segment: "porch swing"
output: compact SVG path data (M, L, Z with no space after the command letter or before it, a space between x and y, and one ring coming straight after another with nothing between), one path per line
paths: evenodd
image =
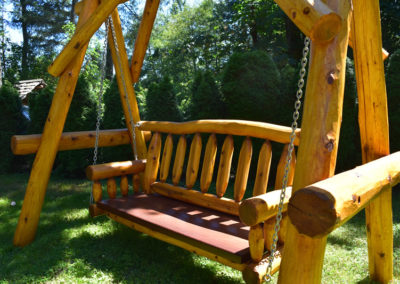
M71 40L49 68L49 73L60 78L36 156L14 240L15 245L23 246L31 242L35 234L51 168L57 150L62 144L62 130L88 41L101 24L106 21L110 45L130 140L136 158L132 161L94 165L87 168L87 177L93 181L91 216L106 215L118 222L146 234L242 271L245 282L258 283L270 279L273 273L280 270L279 283L319 283L327 236L333 230L342 225L363 208L368 207L367 216L371 274L372 279L387 283L393 275L391 201L391 187L400 181L400 152L375 161L371 161L389 154L386 98L382 65L382 48L380 39L371 40L371 34L380 34L379 9L371 3L365 4L354 3L354 16L347 0L315 1L300 0L276 2L312 42L306 97L301 131L297 127L309 42L306 38L292 128L259 122L236 120L202 120L178 123L153 121L140 121L133 85L138 79L159 2L155 0L147 0L136 41L132 64L129 68L117 7L122 1L85 0L77 4L76 9L80 17L77 30ZM360 103L367 110L361 109L360 125L363 148L363 160L366 164L350 171L333 176L335 165L343 96L345 60L352 19L352 43L356 60ZM272 152L271 142L285 145L278 167L274 191L266 192ZM233 135L244 137L239 156L232 200L225 195L229 181L234 145ZM252 197L244 199L253 151L252 140L263 141L258 157ZM216 135L224 135L216 178L216 195L208 192L213 179L217 151ZM96 134L85 147L90 147L107 146L107 142L100 143L99 115ZM193 135L186 166L184 186L180 185L184 168L187 143L186 135ZM200 177L198 178L202 151L203 137L208 134ZM171 170L174 135L179 136L174 162ZM106 178L108 199L103 199L101 183ZM150 131L152 135L147 151L144 136L144 131ZM383 79L372 82L365 76L371 72ZM121 197L117 197L116 177L120 177ZM133 193L129 191L128 175L133 175ZM297 165L293 148L299 144ZM364 61L366 56L375 60L375 65ZM376 33L364 34L365 25ZM166 136L163 148L162 135Z

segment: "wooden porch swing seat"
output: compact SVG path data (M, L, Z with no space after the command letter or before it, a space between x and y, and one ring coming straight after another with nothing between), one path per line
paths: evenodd
M234 120L205 120L181 123L141 121L133 86L138 80L160 0L147 0L135 44L134 54L129 66L117 5L126 0L84 0L76 4L75 11L79 16L75 34L47 71L59 80L42 135L14 137L12 143L14 154L36 153L14 239L14 245L24 246L32 242L35 236L48 182L57 151L94 147L94 132L62 133L89 40L110 15L111 20L108 38L126 121L140 122L139 126L129 123L126 130L100 131L99 145L104 147L130 143L137 146L137 160L92 166L87 169L87 177L93 181L93 203L90 207L91 216L105 215L134 229L240 270L247 283L261 283L267 272L267 259L280 197L285 154L291 129L266 123ZM330 232L350 219L365 207L366 216L370 274L371 280L387 283L393 279L393 233L391 188L400 181L400 152L390 155L386 91L383 61L388 55L382 48L380 21L379 0L363 1L335 0L274 0L286 14L312 42L310 60L301 130L296 133L297 161L293 156L289 182L292 186L285 197L283 206L284 216L279 235L279 255L273 265L272 272L279 271L279 283L320 283L327 237ZM363 165L347 172L334 175L342 115L347 45L353 47L359 104L359 119ZM285 144L278 168L274 191L266 192L272 152L271 143ZM236 142L242 140L238 158L232 192L225 193L231 180L232 158ZM255 184L251 189L247 183L251 161L256 159ZM256 139L263 145L257 155L253 155L253 143ZM102 180L107 180L108 199L103 199ZM120 178L121 196L117 196L116 177ZM132 176L133 193L129 191L129 176Z
M116 221L160 239L221 262L232 267L243 271L251 260L260 261L264 256L264 244L258 244L257 249L250 247L249 242L264 240L262 225L251 227L239 219L241 202L245 194L252 156L252 140L260 140L263 144L258 155L256 179L250 195L256 196L266 193L269 176L272 153L271 141L284 144L276 176L275 188L280 188L289 141L290 128L260 122L225 120L201 120L181 123L163 122L142 122L138 129L151 131L154 133L149 146L145 169L143 169L144 161L134 161L129 164L129 169L124 169L117 163L89 166L87 170L87 177L94 181L93 193L96 203L90 207L93 216L105 214ZM234 185L233 198L224 197L231 175L231 165L234 148L234 135L241 135L243 142L240 151ZM144 193L137 192L128 196L126 177L128 172L135 175L144 172ZM279 200L280 190L270 192L265 195L270 211L264 213L264 218L273 224ZM101 179L107 179L108 200L101 200ZM187 141L186 135L193 136L186 167L184 165ZM200 159L202 151L202 135L208 136L200 175ZM180 136L172 168L173 135ZM268 248L272 241L272 227L265 225L265 235L270 236L265 242ZM122 197L116 199L116 176L122 176L120 188ZM214 168L218 169L215 182L216 194L208 193L214 175ZM217 150L217 135L225 135L221 151ZM161 148L161 132L166 135L163 152ZM293 182L294 170L289 173L289 185ZM182 175L186 175L184 185L180 185ZM219 151L219 166L214 165ZM292 157L292 170L296 160L293 152ZM247 212L243 212L242 219L248 220ZM279 234L280 241L283 245L283 235ZM297 137L301 134L298 129Z

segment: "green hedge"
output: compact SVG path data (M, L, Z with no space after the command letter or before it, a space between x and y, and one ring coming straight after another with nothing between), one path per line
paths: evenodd
M0 173L8 172L19 167L14 163L18 160L14 156L11 151L10 145L11 137L16 134L19 134L24 131L27 122L26 118L22 115L22 104L18 93L16 89L12 87L9 83L5 83L0 90L0 145L2 152L0 162Z

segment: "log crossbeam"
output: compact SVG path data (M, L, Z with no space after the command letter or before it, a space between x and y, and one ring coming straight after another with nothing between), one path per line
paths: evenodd
M288 212L290 220L300 233L304 234L311 237L321 237L327 235L336 228L341 226L369 204L370 201L377 197L387 189L392 187L400 182L400 151L390 155L368 163L346 172L344 172L327 179L306 187L295 192L289 201Z

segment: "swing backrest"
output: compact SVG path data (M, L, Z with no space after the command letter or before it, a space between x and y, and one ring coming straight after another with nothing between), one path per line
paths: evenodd
M148 148L147 162L144 177L144 189L146 193L156 192L160 194L235 215L239 215L239 205L245 194L248 184L248 178L253 156L259 159L252 162L256 173L251 195L256 196L266 192L268 183L272 153L271 142L277 142L285 145L278 165L275 182L275 189L281 188L291 128L267 123L237 120L199 120L179 123L170 122L148 121L141 122L138 128L143 131L151 131L153 135ZM291 168L288 185L292 184L296 159L293 151ZM258 153L253 154L253 143L259 139L262 145ZM236 165L232 165L235 146L240 147ZM227 192L228 184L233 180L233 192ZM295 146L299 143L300 128L296 133ZM236 141L242 145L234 145ZM175 159L171 158L175 151ZM177 142L176 147L173 142Z

